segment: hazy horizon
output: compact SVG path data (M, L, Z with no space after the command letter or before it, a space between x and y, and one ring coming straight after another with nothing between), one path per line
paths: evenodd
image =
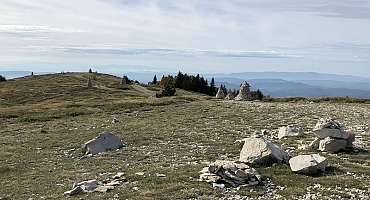
M0 4L0 71L35 71L40 72L85 71L91 68L104 72L139 71L180 71L199 73L268 72L312 72L370 77L370 11L370 2L359 0L346 0L330 1L322 0L308 1L283 0L278 2L271 0L249 0L245 1L235 0L226 1L218 0L211 1L181 0L177 1L161 0L136 1L122 0L83 0L73 1L41 0L37 1L21 0L3 0Z

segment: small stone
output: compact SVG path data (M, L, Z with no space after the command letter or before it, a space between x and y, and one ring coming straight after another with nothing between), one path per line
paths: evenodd
M134 174L140 176L142 176L146 174L143 172L138 172Z
M156 173L156 176L159 177L167 177L165 176L167 175L163 174Z
M225 184L220 184L214 183L212 184L213 188L217 188L224 189L225 188Z

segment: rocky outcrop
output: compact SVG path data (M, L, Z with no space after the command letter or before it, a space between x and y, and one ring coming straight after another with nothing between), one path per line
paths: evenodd
M322 118L318 122L313 130L314 135L315 133L316 139L311 143L310 147L314 149L318 149L321 151L332 153L336 153L353 148L353 143L355 139L355 134L345 131L342 125L338 122L332 119Z
M326 168L327 164L327 162L326 158L321 156L318 154L312 154L310 155L301 155L294 157L289 160L290 167L293 172L303 174L312 175L324 172Z
M86 154L90 154L93 155L104 152L110 150L115 150L120 148L124 146L121 140L118 136L113 135L112 133L105 132L103 133L102 133L97 137L85 143L82 147Z
M239 101L246 101L251 99L251 95L250 86L247 82L244 82L241 86L238 94L235 98L234 100Z
M295 125L290 125L288 126L279 128L278 137L280 139L284 138L285 137L295 137L303 135L303 129L301 127L293 126Z
M262 165L274 163L276 162L281 163L288 163L289 157L288 153L285 151L279 146L273 143L269 140L265 139L261 136L256 136L245 139L244 140L244 144L242 149L240 153L240 156L239 161L252 164L262 164Z
M217 161L209 165L209 167L206 167L201 171L200 180L210 183L213 183L214 187L218 187L222 188L226 186L225 185L234 187L243 186L253 186L258 185L261 181L261 175L254 169L245 164L232 161L217 160Z
M218 90L217 95L216 93L216 98L219 99L224 99L225 98L225 94L223 89L221 86Z

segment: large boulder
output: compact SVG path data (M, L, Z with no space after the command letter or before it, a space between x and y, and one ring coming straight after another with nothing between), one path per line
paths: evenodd
M347 147L349 142L348 141L344 139L340 139L329 137L326 138L320 141L319 146L319 150L331 153L336 153L341 151L346 150Z
M327 165L327 161L325 157L323 157L318 154L313 154L309 155L301 155L294 157L289 160L290 167L293 172L303 174L312 175L324 172Z
M222 88L221 86L218 90L217 95L216 93L216 98L220 99L224 99L226 95L225 94L223 89Z
M288 126L287 126L279 128L278 137L280 139L284 138L285 137L294 137L303 135L303 129L301 127L293 126L295 125L290 125Z
M250 86L246 81L241 85L238 95L237 95L234 100L239 101L246 101L251 99L251 95Z
M349 134L343 130L343 129L342 125L338 122L332 119L325 118L321 118L317 123L313 131L317 138L323 139L329 137L337 138L346 139L349 137Z
M261 136L256 136L245 139L244 140L244 144L242 149L240 153L240 156L239 161L252 164L262 164L262 165L274 163L276 162L281 163L288 163L289 157L288 153L285 151L279 146L273 143L269 140L265 139Z
M86 154L90 154L93 155L97 154L110 150L115 150L120 148L124 146L121 140L118 136L113 135L112 133L105 132L103 133L102 133L97 137L87 142L83 145L83 149L85 150Z
M205 168L201 171L200 180L205 181L209 183L220 184L225 184L229 185L233 187L244 186L251 186L258 185L261 180L261 175L254 169L245 164L232 161L217 160L217 161L209 165L210 166Z

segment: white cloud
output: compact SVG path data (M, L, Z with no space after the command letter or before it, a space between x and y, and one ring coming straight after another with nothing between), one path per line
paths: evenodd
M337 60L346 60L356 62L353 66L359 71L366 71L365 64L358 64L358 60L364 63L370 61L364 49L351 47L350 45L334 46L341 43L361 45L370 44L369 9L369 2L364 0L340 0L336 1L320 0L283 0L279 1L273 0L175 0L52 0L2 0L0 4L0 53L4 59L0 59L0 67L10 63L20 65L38 65L35 61L73 65L88 65L92 63L129 64L164 66L185 66L190 70L198 70L197 65L201 65L211 71L215 68L220 71L229 69L231 64L234 70L252 70L256 68L263 70L294 69L328 65L328 70L337 70Z

